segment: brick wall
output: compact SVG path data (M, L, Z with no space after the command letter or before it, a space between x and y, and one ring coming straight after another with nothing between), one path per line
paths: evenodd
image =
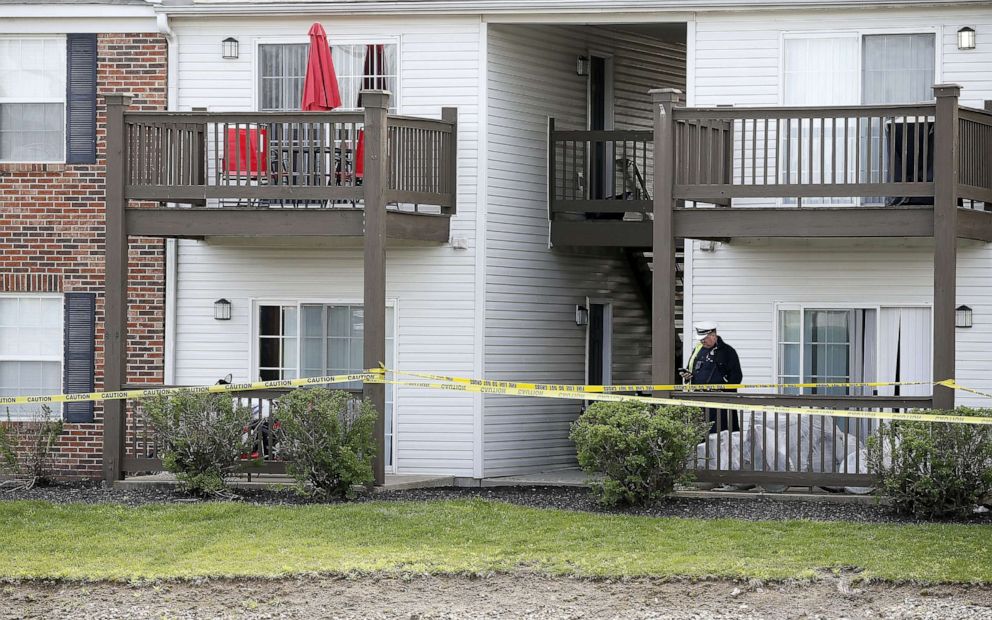
M43 164L0 164L0 292L96 292L96 389L102 389L103 340L105 141L105 94L133 94L133 110L164 110L167 102L167 52L165 39L159 34L102 34L98 36L97 164L91 165ZM161 383L163 379L164 344L164 243L162 239L132 238L130 242L128 381L135 383ZM94 424L66 424L66 432L58 448L57 472L60 476L97 478L101 476L102 408L98 402Z

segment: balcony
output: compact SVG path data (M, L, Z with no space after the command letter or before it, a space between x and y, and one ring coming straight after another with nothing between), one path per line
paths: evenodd
M406 243L435 244L448 242L450 217L456 213L457 115L455 108L443 108L441 120L388 115L388 91L362 91L363 112L231 112L130 112L128 96L107 95L107 141L104 333L104 388L113 392L126 383L126 349L128 326L128 237L137 236L184 238L227 237L334 237L362 247L363 302L365 310L363 354L364 368L377 367L386 357L386 247L390 240ZM136 459L152 458L153 452L141 451L128 434L128 417L123 401L107 401L104 408L103 474L107 480L120 479L126 467L143 467ZM385 474L385 390L383 384L365 384L362 394L377 408L375 478L381 484Z
M122 112L120 123L120 167L127 233L134 235L195 238L211 236L316 236L363 237L364 208L372 196L385 204L387 238L439 243L448 241L450 217L456 213L455 180L457 119L455 109L445 108L442 120L387 115L384 108L371 108L358 112Z
M549 216L555 245L642 247L652 246L652 214L659 199L672 202L674 237L718 240L744 237L934 237L934 198L942 192L956 202L956 237L992 242L992 112L960 106L954 96L938 96L937 103L886 106L710 108L683 108L673 104L656 122L666 123L660 136L657 131L561 131L552 124L549 133ZM654 159L665 149L664 162Z

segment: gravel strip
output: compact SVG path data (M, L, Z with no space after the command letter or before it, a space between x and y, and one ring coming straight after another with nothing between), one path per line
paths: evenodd
M669 498L652 506L639 508L606 509L597 505L588 490L580 487L534 487L436 488L395 491L360 497L357 501L435 501L476 498L506 502L523 506L608 514L705 519L725 518L758 521L774 521L792 519L865 523L920 523L924 521L896 514L885 506L856 503L833 503L825 501L785 501L763 497L745 498ZM143 489L117 489L93 482L74 482L17 491L0 490L0 500L41 500L58 504L81 503L110 503L134 506L156 503L196 503L203 500L188 497L175 491L151 488ZM262 505L298 505L318 503L340 503L334 500L316 502L287 489L271 490L237 489L238 501ZM943 520L942 523L992 524L992 513L983 513L963 519Z
M992 589L965 585L923 587L910 584L856 583L849 576L829 573L812 582L759 583L718 580L694 581L662 581L645 579L610 581L547 577L521 574L472 578L460 576L414 576L310 577L276 580L207 580L150 584L64 583L28 583L0 586L0 620L17 618L158 619L244 618L257 619L291 618L296 619L329 618L353 620L401 619L406 620L516 619L537 620L567 619L688 620L805 618L809 619L862 618L948 620L992 619Z

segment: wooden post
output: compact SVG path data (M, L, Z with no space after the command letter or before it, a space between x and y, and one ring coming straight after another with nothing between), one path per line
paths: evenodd
M108 391L120 390L126 381L128 251L128 236L125 217L124 171L126 163L124 114L130 103L130 95L107 95L106 163L105 214L106 222L105 267L103 390ZM120 400L104 400L103 419L103 478L108 484L123 478L123 464L126 423L126 401Z
M674 382L676 351L675 325L676 269L674 227L674 192L675 155L674 124L671 112L679 100L680 90L666 88L648 91L652 98L654 125L653 274L652 297L652 383L657 384L668 384ZM659 396L668 392L659 392Z
M361 94L365 117L364 123L365 141L363 190L364 196L364 362L366 369L375 368L385 361L385 338L386 208L385 193L388 174L386 157L387 149L387 113L390 92L379 90L363 90ZM375 426L376 454L374 465L375 484L381 486L385 481L386 448L385 443L385 385L365 383L362 396L373 404L378 413Z
M458 164L457 157L458 127L458 109L454 107L442 107L441 112L442 120L452 124L450 138L450 149L446 155L447 159L446 161L447 169L440 174L442 178L447 177L447 190L451 196L451 201L450 206L444 208L443 212L453 216L457 211L457 168ZM444 189L439 188L443 193Z
M933 341L933 378L938 381L955 377L955 336L957 227L959 156L959 113L958 102L960 87L956 85L935 85L936 106L934 158L934 234ZM955 402L954 390L941 386L934 386L934 409L953 409Z
M556 177L557 173L556 147L554 139L555 125L555 117L548 117L548 137L547 141L548 163L547 181L548 185L548 202L547 206L548 210L548 219L551 221L555 220L554 205L557 188L557 181Z

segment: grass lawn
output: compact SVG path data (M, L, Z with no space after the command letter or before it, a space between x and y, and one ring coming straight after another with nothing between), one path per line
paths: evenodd
M56 505L35 501L0 502L0 578L52 578L124 580L210 576L276 576L307 572L403 571L444 573L528 570L556 574L610 576L803 578L823 569L856 567L872 578L937 582L992 582L992 527L963 525L867 525L803 521L758 522L617 516L534 509L480 500L432 502L386 502L323 506L285 507L213 503L193 505L156 505L134 508L111 505Z

